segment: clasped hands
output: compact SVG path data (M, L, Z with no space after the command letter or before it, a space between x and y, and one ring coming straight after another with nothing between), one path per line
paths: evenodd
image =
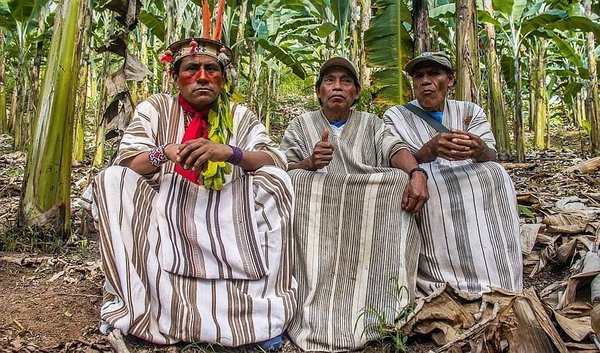
M421 148L418 158L419 163L426 163L434 160L439 157L452 161L456 161L470 159L477 161L483 160L488 148L484 141L478 136L462 130L454 129L448 133L439 133L426 143Z
M209 161L217 162L226 161L232 156L233 150L229 145L216 143L204 138L197 138L199 139L189 140L181 144L168 144L165 148L165 153L170 160L179 165L185 170L192 170L200 172L206 169L207 163Z

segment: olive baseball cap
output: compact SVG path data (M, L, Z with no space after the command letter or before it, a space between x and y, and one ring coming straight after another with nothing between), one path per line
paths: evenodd
M415 67L419 64L425 62L429 62L436 63L453 72L454 72L453 66L447 54L441 51L437 52L424 52L414 58L407 63L404 69L412 77Z
M351 72L354 77L354 80L358 83L357 78L358 80L358 75L357 70L355 66L352 62L345 58L337 56L338 57L333 57L323 63L320 68L319 73L319 78L321 78L324 72L329 68L333 66L339 66L343 67L347 69Z

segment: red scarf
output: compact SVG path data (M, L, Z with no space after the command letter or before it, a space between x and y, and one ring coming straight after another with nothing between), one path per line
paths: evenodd
M178 98L179 106L183 109L184 113L192 115L192 119L185 131L181 142L182 144L187 141L199 138L208 138L208 125L207 123L210 107L199 111L180 94L179 94ZM176 164L175 167L175 172L181 175L185 178L196 184L200 184L198 182L200 174L192 170L184 170L180 165Z

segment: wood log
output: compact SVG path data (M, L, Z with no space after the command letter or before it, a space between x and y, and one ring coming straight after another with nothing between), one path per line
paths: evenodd
M574 166L572 166L564 170L565 173L571 173L576 171L583 174L589 174L594 173L600 169L600 157L595 157Z
M120 330L118 329L114 329L108 334L107 339L108 341L115 351L117 353L130 353L130 352L124 341L123 335L122 335Z

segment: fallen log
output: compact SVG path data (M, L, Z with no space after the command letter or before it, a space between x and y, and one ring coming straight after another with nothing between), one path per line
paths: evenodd
M572 166L564 170L564 172L569 173L575 172L576 171L583 174L590 174L595 172L599 170L600 168L600 157L595 157L574 166Z

